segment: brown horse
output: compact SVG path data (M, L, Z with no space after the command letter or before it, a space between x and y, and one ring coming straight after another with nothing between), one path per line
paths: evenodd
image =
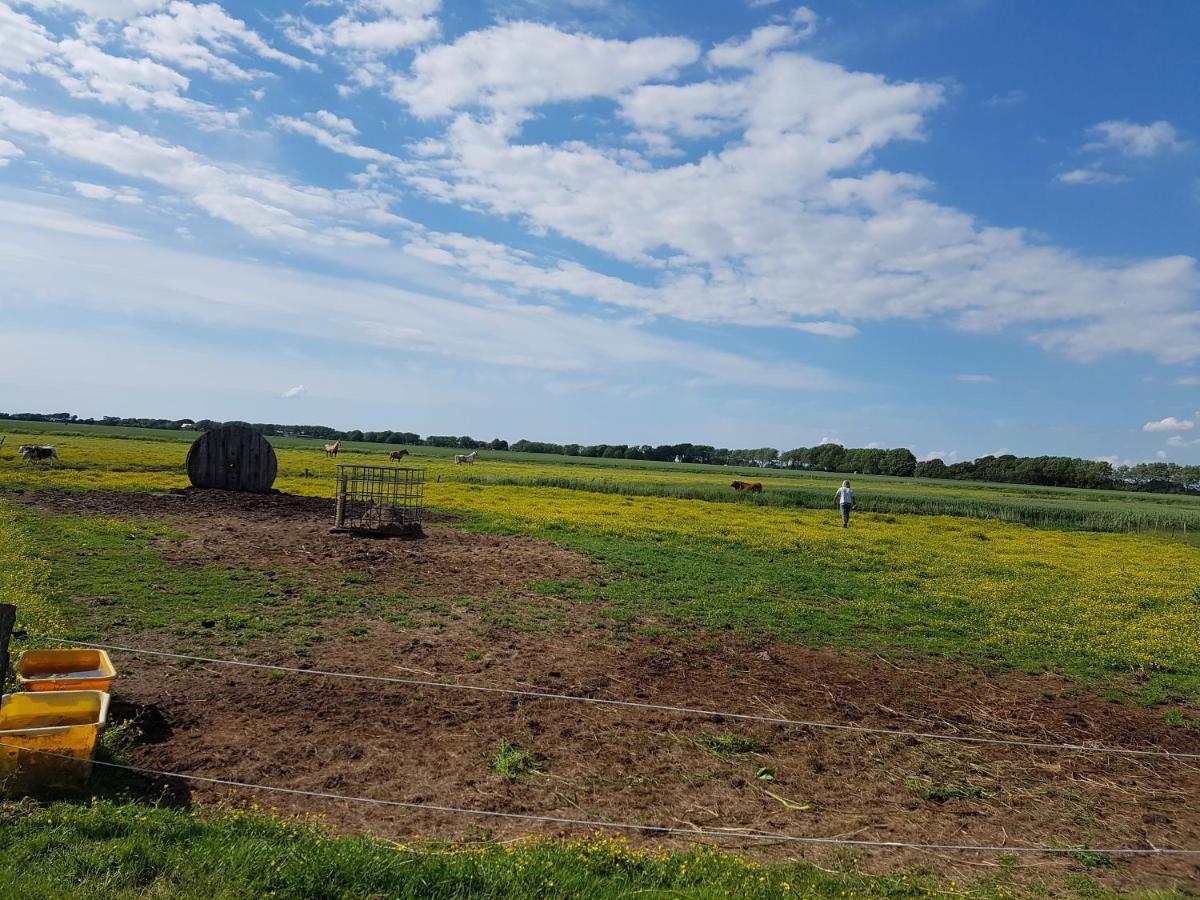
M409 455L409 451L406 449L399 449L401 450L392 451L389 455L389 459L393 461L399 461Z
M324 445L324 449L326 457L337 457L341 442L340 439L333 443Z
M736 491L754 493L761 493L763 489L763 484L755 482L733 481L730 486Z

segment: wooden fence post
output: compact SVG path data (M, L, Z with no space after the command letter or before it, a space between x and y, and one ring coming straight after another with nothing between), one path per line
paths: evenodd
M16 606L4 603L0 605L0 694L3 694L7 678L9 663L9 644L16 617Z

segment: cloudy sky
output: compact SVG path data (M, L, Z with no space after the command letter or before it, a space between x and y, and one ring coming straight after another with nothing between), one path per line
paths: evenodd
M551 440L794 446L829 440L906 447L952 460L997 451L1200 462L1200 6L931 0L902 4L859 0L802 6L783 0L493 0L313 0L305 5L171 0L0 0L0 409L243 419Z

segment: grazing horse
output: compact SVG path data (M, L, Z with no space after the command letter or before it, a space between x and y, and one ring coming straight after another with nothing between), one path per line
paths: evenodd
M333 443L324 445L324 450L326 457L337 457L341 442L340 439Z
M740 481L734 480L730 486L736 491L752 493L761 493L763 489L762 483Z
M389 455L389 459L393 461L399 461L409 455L409 451L405 449L399 449L401 450L392 451Z
M455 455L454 460L456 464L474 464L478 456L477 451L473 451L469 454L463 455Z
M48 461L54 461L58 459L55 446L51 445L21 445L17 450L25 461L31 463L38 463Z

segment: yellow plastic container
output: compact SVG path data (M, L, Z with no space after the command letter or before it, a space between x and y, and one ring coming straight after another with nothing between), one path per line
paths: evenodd
M91 775L92 760L99 731L107 720L109 693L91 690L9 694L0 699L0 789L11 795L47 788L80 788Z
M110 691L112 681L116 676L115 670L106 651L94 649L53 649L49 650L28 650L23 652L18 659L16 667L17 683L26 690L36 692L72 690Z

